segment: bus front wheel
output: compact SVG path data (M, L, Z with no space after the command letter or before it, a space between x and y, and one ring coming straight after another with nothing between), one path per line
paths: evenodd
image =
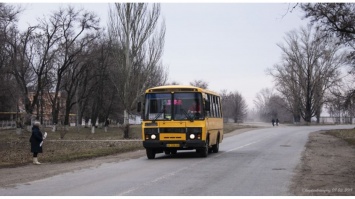
M155 154L156 154L154 150L152 149L146 149L146 154L148 159L154 159L155 158Z
M198 150L198 154L199 153L201 157L207 157L208 153L209 153L209 149L208 145L209 141L207 140L206 139L206 143L204 147Z

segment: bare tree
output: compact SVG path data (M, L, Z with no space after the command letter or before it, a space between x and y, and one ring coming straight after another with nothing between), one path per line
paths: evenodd
M53 12L50 16L45 19L42 19L38 27L41 31L44 46L45 46L41 52L43 55L42 62L48 62L49 57L52 59L50 72L52 78L53 84L54 95L48 95L52 97L51 101L52 107L52 115L53 123L58 123L58 118L60 107L59 93L63 90L63 77L69 72L80 56L80 54L87 46L91 42L97 38L99 29L98 25L99 21L95 14L82 10L77 10L69 6L65 9L60 8L58 11ZM45 54L49 52L51 56Z
M324 38L322 34L318 31L310 26L309 27L300 29L299 32L293 31L287 34L285 41L286 45L280 44L278 45L283 52L281 63L274 66L269 72L274 78L277 83L276 87L288 101L290 104L290 108L294 114L300 114L303 119L307 122L311 122L311 117L316 116L324 102L324 94L326 90L335 85L340 81L340 67L345 64L344 54L340 52L340 48L332 38Z
M272 118L277 119L281 122L285 122L290 123L292 122L293 116L291 112L289 111L287 103L285 100L285 99L278 95L274 94L269 100L268 104L267 105L269 111L268 112L269 117L267 121L271 122Z
M182 84L176 81L172 81L171 83L166 83L169 85L179 85Z
M281 79L285 77L289 77L292 81L277 81L277 89L281 94L285 100L286 101L288 110L293 114L293 122L297 123L301 122L301 103L300 99L301 91L300 87L299 82L297 79L297 74L295 70L293 70L286 66L284 71L282 66L277 66L275 65L276 70L281 71L279 76L275 78L277 78Z
M310 19L312 24L314 24L323 32L325 36L331 37L335 35L345 47L349 47L351 49L347 57L348 61L352 65L353 70L350 74L354 75L355 67L355 3L306 3L301 5L301 7L305 13L305 18ZM352 86L347 92L348 97L347 101L350 102L355 94L355 90ZM337 98L337 95L332 97Z
M340 38L343 42L348 43L348 42L353 43L355 42L355 20L354 22L355 16L355 3L306 3L301 5L302 10L303 9L305 13L305 17L311 19L311 23L319 25L317 27L329 36L335 35Z
M223 108L222 106L222 108L224 115L225 118L233 118L234 122L237 123L241 122L246 118L247 114L247 108L248 108L245 100L243 96L237 91L228 93L228 95L226 89L221 92Z
M224 122L228 122L230 115L229 113L228 113L230 109L229 110L229 105L227 105L229 98L229 94L227 90L225 89L224 89L220 91L222 106L222 110L223 114Z
M255 105L260 118L263 121L269 121L271 118L269 109L268 105L272 96L274 95L272 89L268 88L263 88L263 89L259 91L256 95L256 99L255 97L254 102Z
M117 115L113 113L113 108L119 106L120 100L117 92L115 88L110 79L110 74L112 71L112 64L113 56L112 49L108 40L102 39L97 45L92 47L93 51L91 52L90 61L93 64L92 69L94 73L91 79L92 88L91 101L91 112L90 116L93 127L97 121L101 125L106 121L111 114L117 116Z
M159 24L160 14L160 4L152 4L149 6L145 3L116 3L110 9L109 36L115 51L115 72L111 73L113 75L111 78L120 97L124 107L124 124L128 125L128 114L135 109L137 102L141 97L146 89L153 86L165 84L167 76L161 61L164 44L165 32L165 25L164 21Z
M101 94L99 99L102 99L102 93L106 92L109 82L108 60L110 48L109 48L106 40L102 38L99 38L99 32L95 32L97 33L89 36L91 36L90 42L84 42L85 46L78 46L82 49L67 71L63 77L63 88L66 92L66 107L64 124L69 124L69 115L75 104L76 106L78 116L77 117L78 122L82 120L80 112L84 111L80 109L78 103L82 104L85 99L89 97L94 99L98 99L98 95ZM92 115L99 116L98 111L106 108L105 104L101 101L96 103L97 107ZM92 118L93 127L95 125L97 116ZM87 39L85 36L83 39Z
M288 108L287 102L286 102L284 98L273 92L273 90L268 88L264 88L258 93L257 94L255 100L254 98L254 103L256 107L258 115L262 121L269 122L273 119L279 118L280 122L291 122L292 120L292 115Z
M354 118L355 114L355 96L353 92L349 91L345 94L344 108L345 115L349 117L350 118ZM352 119L348 122L351 123L353 122Z
M353 87L353 85L349 85L348 82L342 82L344 83L340 86L335 88L333 88L326 93L325 107L327 108L328 114L332 117L336 118L336 122L340 122L340 120L343 116L344 122L351 123L352 123L352 119L350 118L354 118L355 114L354 97L350 87Z
M13 23L16 16L19 12L15 10L10 10L14 7L8 7L2 4L1 3L2 12L6 12L7 9L9 13L9 18L2 14L1 18L5 20L1 22L2 40L1 38L2 46L2 51L1 51L4 56L2 59L3 64L7 65L7 72L12 75L6 77L13 81L11 82L16 82L16 87L12 86L17 91L15 96L13 92L10 92L12 96L17 98L12 100L16 101L20 98L25 107L25 110L27 114L25 120L25 124L30 124L32 114L35 106L38 102L38 91L31 102L28 95L30 91L29 88L33 90L37 90L40 86L36 81L35 72L35 68L33 65L33 58L32 53L34 50L34 42L33 42L35 38L34 31L35 28L29 27L27 31L20 33L16 26Z
M208 89L208 82L206 82L202 80L194 80L194 81L189 83L191 84L189 85L199 87L204 89Z

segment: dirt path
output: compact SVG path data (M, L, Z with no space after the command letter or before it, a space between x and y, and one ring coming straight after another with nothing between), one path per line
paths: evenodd
M305 150L303 153L301 163L297 166L293 180L293 183L290 188L291 194L299 196L355 196L355 148L351 146L345 141L320 131L311 133Z

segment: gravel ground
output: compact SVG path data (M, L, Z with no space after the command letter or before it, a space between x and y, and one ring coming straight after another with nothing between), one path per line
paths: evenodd
M327 134L321 131L311 133L305 150L303 153L301 163L297 166L293 180L293 183L290 188L291 194L299 196L355 196L355 148L343 140Z

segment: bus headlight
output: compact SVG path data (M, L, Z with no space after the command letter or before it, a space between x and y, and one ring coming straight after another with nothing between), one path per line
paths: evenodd
M190 139L195 139L195 135L194 134L190 134Z
M154 134L152 134L151 137L151 139L154 139L152 140L156 139L156 135Z

